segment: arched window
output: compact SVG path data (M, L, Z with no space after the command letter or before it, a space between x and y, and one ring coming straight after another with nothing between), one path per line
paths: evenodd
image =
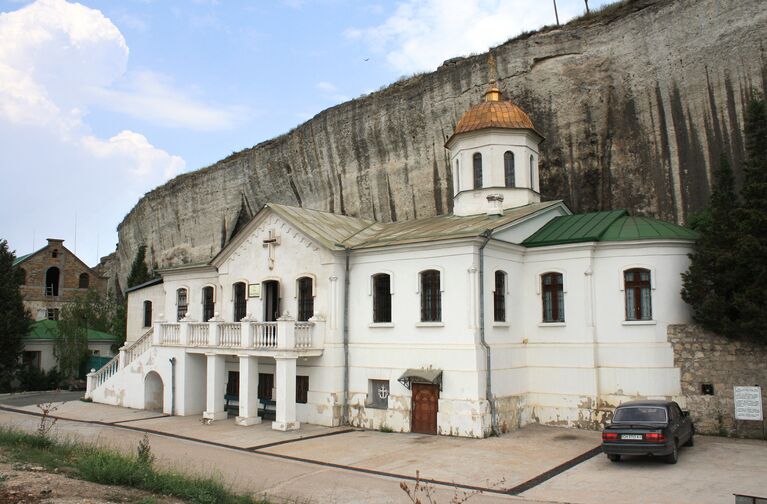
M505 183L505 187L515 187L515 177L514 154L510 151L506 151L504 154L504 167Z
M203 320L203 322L206 322L213 318L215 312L214 289L212 286L207 286L202 289Z
M146 299L143 304L143 327L150 327L152 324L152 302Z
M641 268L635 268L624 271L625 302L626 320L630 321L647 320L652 320L651 285L651 271Z
M58 267L52 267L47 270L46 274L45 293L46 296L59 296L60 271Z
M479 153L475 153L473 156L473 175L474 189L479 189L483 187L482 161L482 155Z
M534 160L534 156L530 155L529 161L530 167L530 186L531 190L535 190L534 183L535 179Z
M505 299L506 287L506 273L502 271L495 271L495 278L494 301L494 322L506 322L506 303Z
M552 322L564 322L564 307L563 284L563 277L561 273L550 272L552 273L546 273L541 276L542 288L543 322L549 323Z
M58 256L58 249L53 249L51 253L51 257L53 258L57 258Z
M421 314L421 322L441 322L441 297L440 274L439 270L425 270L420 273Z
M79 280L78 287L82 289L87 289L89 286L89 276L87 273L83 273L79 275Z
M383 273L373 275L372 280L373 284L372 288L373 292L373 323L389 323L392 321L391 312L391 279L390 275Z
M183 319L188 311L188 290L184 288L180 288L176 290L177 320Z
M19 274L20 285L26 285L27 277L27 273L25 269L21 268L19 270L18 276Z
M297 303L298 321L306 321L314 315L313 279L310 277L302 277L297 280Z
M247 306L246 297L246 284L243 282L238 282L233 285L233 318L234 322L240 322L246 315Z

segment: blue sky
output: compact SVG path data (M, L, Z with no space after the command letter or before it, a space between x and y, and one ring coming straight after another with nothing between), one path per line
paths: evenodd
M282 134L327 108L378 89L405 75L436 69L444 59L484 51L526 30L555 23L552 2L533 0L410 0L365 2L346 0L229 1L225 0L109 0L75 3L64 0L0 0L0 221L0 234L20 256L42 246L48 237L62 238L90 266L115 249L117 225L143 194L180 173L205 167L234 152ZM585 11L584 0L557 0L561 22ZM592 10L610 1L589 0Z

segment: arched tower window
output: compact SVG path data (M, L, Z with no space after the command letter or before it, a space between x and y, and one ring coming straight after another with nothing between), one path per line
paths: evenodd
M82 289L87 289L89 286L89 276L87 273L83 273L78 276L80 277L79 278L78 287Z
M53 249L51 253L51 257L53 258L57 258L58 256L58 249Z
M152 324L152 302L146 299L143 304L143 309L144 307L143 314L144 312L143 321L143 327L150 327Z
M389 323L392 321L391 314L391 279L390 275L383 273L373 275L373 323Z
M510 151L506 151L504 154L504 166L505 186L510 188L515 187L515 177L514 154Z
M456 194L461 191L460 178L460 164L458 159L456 159L455 164L455 192Z
M530 155L529 161L530 169L530 188L531 190L535 190L534 183L535 179L534 160L534 156Z
M184 288L180 288L176 290L177 320L180 320L185 317L188 310L188 290Z
M651 291L651 271L641 268L635 268L624 271L626 316L626 320L631 321L648 320L652 320Z
M246 301L246 284L243 282L238 282L233 285L233 318L234 322L240 322L246 315L247 304Z
M309 277L302 277L297 280L298 321L308 321L314 314L313 278Z
M215 312L214 289L212 286L207 286L202 289L203 318L203 322L206 322L213 318Z
M475 153L473 156L473 175L474 189L481 189L483 186L482 160L482 155L479 153Z
M45 292L45 296L58 296L59 294L60 272L59 268L55 267L51 267L46 271Z

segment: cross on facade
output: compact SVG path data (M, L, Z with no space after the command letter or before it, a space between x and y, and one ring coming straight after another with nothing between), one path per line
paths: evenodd
M274 267L275 257L275 247L280 244L279 238L273 230L269 230L268 234L268 238L263 240L263 247L268 249L268 253L267 257L268 267L271 271Z

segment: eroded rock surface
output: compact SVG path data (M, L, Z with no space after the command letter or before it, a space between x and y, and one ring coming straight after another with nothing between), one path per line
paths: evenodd
M546 140L542 146L541 175L544 198L562 198L576 211L618 208L682 223L707 203L711 171L722 151L730 154L738 176L744 149L742 134L744 104L751 89L767 90L767 12L763 0L637 0L606 14L514 40L494 49L501 91L526 109ZM451 176L444 142L463 113L481 100L489 80L488 54L450 60L436 71L404 80L363 98L328 109L287 134L235 154L207 168L180 176L144 196L119 226L119 246L114 267L123 284L138 246L146 242L151 263L161 266L207 260L221 249L238 225L269 201L388 221L430 216L451 211Z

